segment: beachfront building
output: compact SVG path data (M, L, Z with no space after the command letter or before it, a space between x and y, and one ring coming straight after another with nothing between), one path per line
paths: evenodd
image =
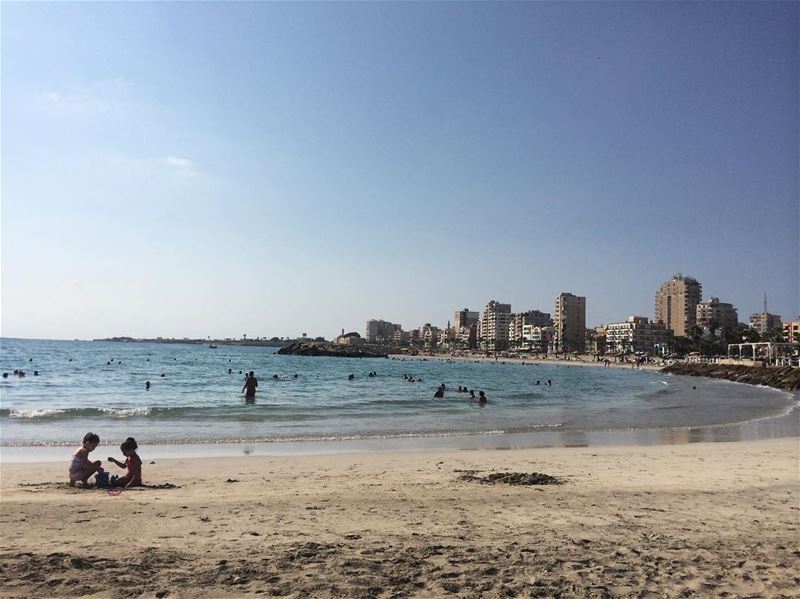
M371 319L367 321L366 328L366 334L365 338L367 343L383 343L391 340L395 331L402 329L401 325L392 323L387 321Z
M587 354L601 355L606 353L606 338L607 328L605 325L601 325L592 329L587 329L586 336L585 350Z
M609 324L606 329L606 350L610 352L623 353L643 352L652 354L656 353L656 347L665 345L670 334L664 324L650 322L646 316L630 316L623 322Z
M511 312L511 304L504 304L491 299L486 305L480 323L481 344L488 351L498 351L507 349L509 345L509 335L511 323L513 319Z
M479 321L473 323L468 327L461 327L456 333L455 347L462 349L475 349L478 347L479 331Z
M550 326L539 326L531 324L524 324L522 327L522 348L532 351L539 352L546 352L554 335L554 327Z
M462 349L475 349L477 345L480 316L479 312L465 308L455 312L455 315L453 327L455 338L453 346Z
M461 329L468 328L477 323L480 319L480 314L476 311L471 311L466 308L455 312L455 314L453 326L456 331L460 331Z
M391 340L392 344L397 345L408 345L410 338L409 332L405 331L401 329L396 329L392 334Z
M419 329L419 340L425 347L434 348L439 344L441 333L441 329L430 324L430 323L426 323L421 327Z
M521 346L526 341L523 330L525 326L536 327L547 327L553 324L550 314L542 312L538 310L530 310L528 311L514 314L509 331L509 338L511 345Z
M702 301L702 286L696 279L677 274L659 288L655 296L655 322L664 324L676 336L690 336L696 323L697 311L697 305Z
M776 314L772 314L765 311L764 312L751 314L750 319L750 327L762 335L775 330L782 330L783 326L781 316Z
M549 346L556 352L583 352L585 348L586 328L586 297L576 296L571 293L562 292L556 299L554 317L554 336Z
M732 304L721 302L715 297L711 297L710 301L697 303L696 312L696 324L708 334L714 336L717 331L732 331L736 329L738 325L738 315L737 311Z

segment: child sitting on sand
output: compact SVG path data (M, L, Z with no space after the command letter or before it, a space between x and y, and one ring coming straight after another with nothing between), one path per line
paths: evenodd
M126 461L123 463L110 456L108 460L120 467L128 470L126 475L116 480L114 486L122 487L143 486L141 472L142 461L136 453L138 446L134 438L129 437L121 444L120 448L124 456L126 456Z
M79 481L85 486L87 486L89 477L95 473L103 473L100 460L92 462L88 460L88 454L98 446L100 441L99 436L89 431L84 437L82 446L75 451L70 462L69 472L70 486L74 486L75 482Z

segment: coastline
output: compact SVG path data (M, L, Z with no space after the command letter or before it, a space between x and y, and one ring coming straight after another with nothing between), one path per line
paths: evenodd
M435 433L428 434L412 433L398 435L358 438L335 438L291 440L222 440L217 442L175 443L148 443L145 450L148 459L204 459L242 457L289 457L294 456L385 453L414 453L429 451L503 451L513 449L532 449L582 447L588 448L613 446L634 448L661 445L683 445L701 443L721 443L748 442L771 439L800 438L800 405L793 405L781 414L739 423L697 426L604 430L587 431L556 428L544 431L528 432L495 431L480 433L449 434ZM0 446L0 465L63 462L75 444L38 446Z
M607 596L713 594L797 596L796 541L798 528L799 442L796 438L733 443L700 443L676 446L563 448L351 454L281 457L248 457L145 460L144 482L175 487L132 489L114 497L101 490L70 489L65 483L66 463L5 465L0 474L0 552L4 566L0 573L5 596L249 597L262 595L340 597L393 596ZM461 479L466 470L477 474L544 472L565 482L554 486L490 485Z
M423 355L414 356L398 354L389 354L389 360L410 361L415 360L424 361L428 360L455 361L522 364L529 365L542 364L564 366L606 367L603 362L579 359L568 359L533 358L507 357L468 356L449 354L438 354L433 356ZM609 362L608 368L636 370L635 364L619 362ZM643 370L659 371L664 367L660 364L643 363L638 367Z

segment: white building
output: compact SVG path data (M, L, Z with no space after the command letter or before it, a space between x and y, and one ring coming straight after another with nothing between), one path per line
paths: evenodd
M532 324L523 324L522 330L523 347L530 350L540 352L546 352L549 345L554 335L554 327L550 326L539 326Z
M656 346L664 345L669 337L669 332L665 324L650 322L647 317L639 316L631 316L624 322L609 324L606 329L606 351L623 353L624 352L638 352L655 353Z

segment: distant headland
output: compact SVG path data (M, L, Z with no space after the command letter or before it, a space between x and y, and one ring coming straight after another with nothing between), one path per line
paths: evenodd
M91 341L100 342L141 343L154 343L175 344L198 345L207 345L211 348L215 348L219 346L250 346L273 347L284 347L299 341L295 339L281 339L277 338L267 339L202 339L178 338L166 338L162 337L152 338L136 338L124 336L95 339Z

